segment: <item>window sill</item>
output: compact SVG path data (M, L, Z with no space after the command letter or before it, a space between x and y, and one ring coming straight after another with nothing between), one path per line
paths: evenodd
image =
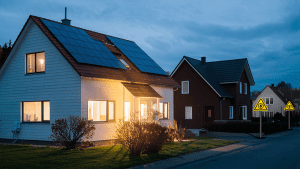
M20 124L50 124L50 122L23 122Z
M29 73L23 74L26 76L28 76L40 74L45 74L45 72L37 72L33 73Z
M115 121L113 120L109 121L89 121L93 124L100 124L111 123L115 123Z

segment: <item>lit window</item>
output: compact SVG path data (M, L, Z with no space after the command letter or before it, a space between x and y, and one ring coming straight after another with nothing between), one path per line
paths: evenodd
M125 102L124 105L124 111L125 115L124 113L124 119L125 121L129 121L130 119L130 102Z
M244 94L247 94L247 83L244 83L244 91L245 89Z
M182 94L189 94L189 81L183 81L181 82Z
M229 119L233 119L233 106L229 106Z
M192 106L185 106L185 119L192 119Z
M144 118L142 119L146 118L147 112L147 104L143 104L139 105L141 106L141 118Z
M242 94L242 82L240 82L240 94Z
M88 120L95 121L103 121L114 120L114 102L112 101L88 101Z
M164 119L168 119L168 111L169 113L168 108L168 103L166 102L162 104L164 105L163 110L164 108L163 113L163 117Z
M209 108L208 113L208 117L211 118L211 110Z
M39 101L37 102L23 102L23 122L49 122L50 120L50 102L48 101Z
M27 74L32 73L45 72L45 53L43 52L39 53L26 54L26 72Z

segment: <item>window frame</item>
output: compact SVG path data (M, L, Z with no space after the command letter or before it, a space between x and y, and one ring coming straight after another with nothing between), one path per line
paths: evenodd
M100 101L98 102L103 101L107 102L106 103L106 119L105 121L101 121L87 120L94 123L102 123L111 122L115 122L115 109L116 105L115 104L115 100L88 100L88 102L91 101ZM114 119L112 120L109 119L109 102L113 102L114 104L114 110L113 114L114 113L113 115ZM88 105L87 112L87 119L89 119L89 107Z
M243 113L243 120L247 120L247 106L241 106L243 111L242 115ZM245 115L245 116L244 117L244 115Z
M247 83L244 83L244 94L247 94Z
M189 81L181 81L181 86L182 90L181 88L181 94L190 94L189 93ZM186 82L187 82L187 89L188 91L185 93L184 93L183 88L183 83Z
M271 105L275 104L274 103L274 100L271 96L269 99L270 106ZM272 98L272 102L271 104L271 100Z
M229 119L233 119L233 106L229 106Z
M50 100L40 100L38 101L23 101L21 102L22 108L22 123L49 123L50 125L51 113L50 107L52 107L50 106L49 106L49 111L50 117L50 119L48 120L44 120L44 102L49 102L49 105L50 105L50 104ZM24 118L25 117L24 114L24 102L41 102L41 121L25 121Z
M193 112L192 107L193 106L185 106L185 120L192 120L193 119L191 115L191 118L186 118L186 109L187 107L191 107L191 112ZM192 115L194 114L192 113L191 113Z
M242 94L242 82L240 82L240 94Z
M41 73L45 73L45 72L46 68L45 64L46 66L46 58L45 51L39 51L41 52L26 53L25 56L25 74L34 74L38 73L37 74ZM37 72L37 68L36 61L37 53L44 53L45 60L44 62L45 66L44 64L45 68L44 68L45 70L43 71L41 71ZM34 72L27 72L27 65L28 67L27 60L27 55L31 55L29 54L33 54L35 55L34 60L35 64L35 68Z

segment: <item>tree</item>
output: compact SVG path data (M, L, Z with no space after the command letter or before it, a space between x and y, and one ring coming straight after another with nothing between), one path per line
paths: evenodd
M5 43L2 48L0 45L0 70L2 66L10 53L12 48L12 43L10 39L8 43L9 44Z
M284 81L279 82L276 86L276 87L280 88L284 88L291 89L292 87L293 86L289 83L285 83Z

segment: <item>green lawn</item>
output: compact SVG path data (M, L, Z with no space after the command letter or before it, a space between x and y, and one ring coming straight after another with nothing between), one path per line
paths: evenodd
M206 149L219 147L235 143L234 141L218 140L208 140L208 138L203 138L197 137L197 139L189 142L180 142L166 143L161 151L156 154L143 154L139 157L134 157L130 156L128 151L124 147L120 145L90 148L83 150L62 150L58 148L42 147L32 147L28 145L0 145L0 168L124 168L147 163L184 154Z

